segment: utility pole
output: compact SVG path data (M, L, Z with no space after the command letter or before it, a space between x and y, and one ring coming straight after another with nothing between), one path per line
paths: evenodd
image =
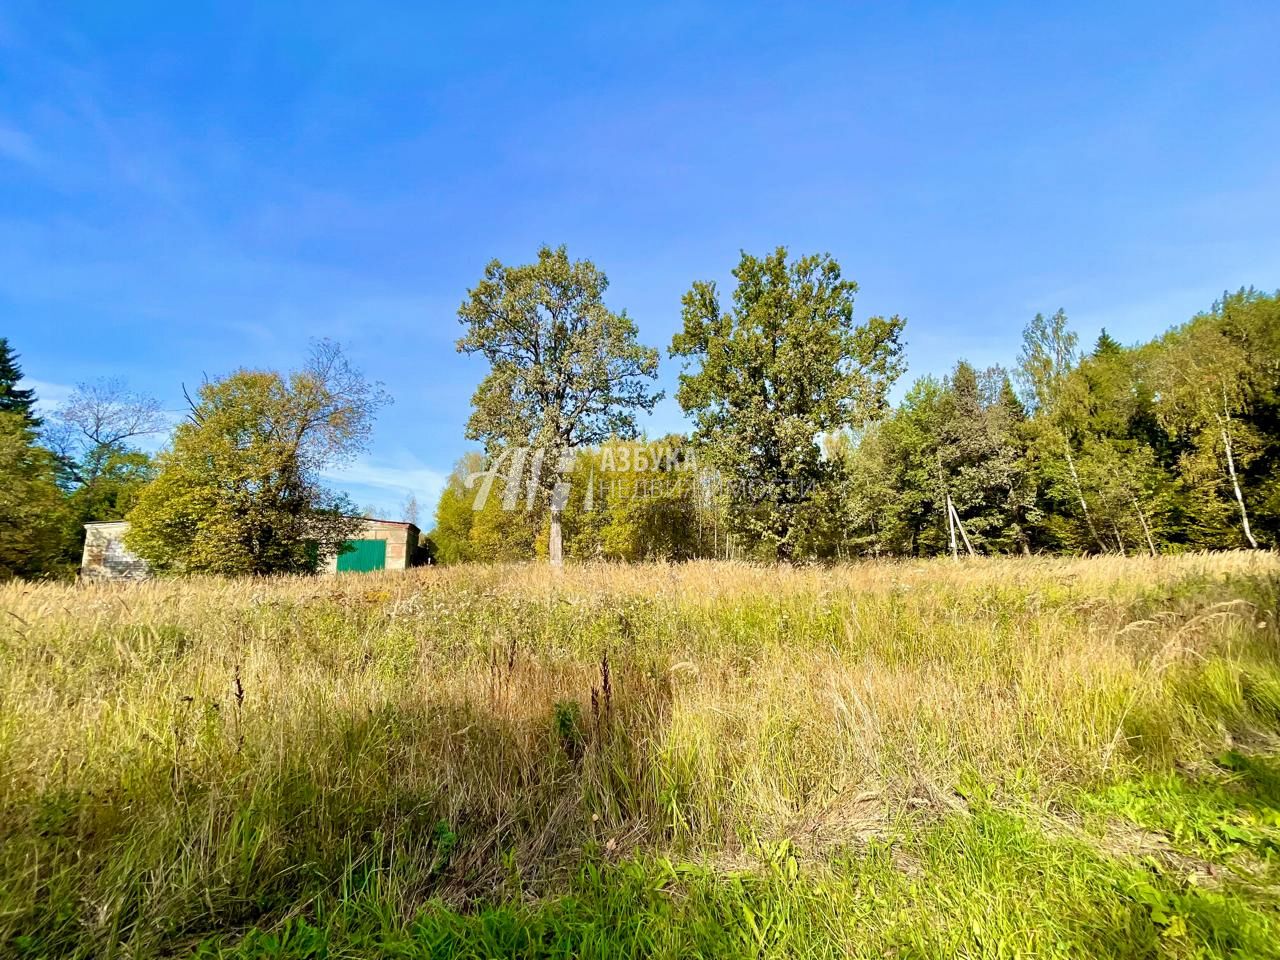
M951 553L953 560L958 560L957 537L956 539L955 523L953 517L953 508L949 492L946 492L946 508L950 547Z

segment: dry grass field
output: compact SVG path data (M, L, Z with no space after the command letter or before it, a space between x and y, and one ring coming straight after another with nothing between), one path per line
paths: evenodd
M714 562L678 566L464 567L325 579L164 581L124 586L3 585L0 598L0 957L911 956L1264 956L1280 952L1280 560L1273 553L1138 558L935 561L789 570Z

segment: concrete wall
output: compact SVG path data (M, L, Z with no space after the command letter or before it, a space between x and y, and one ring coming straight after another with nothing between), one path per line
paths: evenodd
M86 580L145 580L151 575L146 562L135 556L124 547L123 538L129 526L127 521L89 523L85 525L85 544L82 558L81 575Z
M80 576L87 580L143 580L151 576L147 564L124 548L123 538L129 526L127 521L89 523L85 525L86 535ZM390 521L369 519L363 521L363 526L352 539L379 539L387 541L386 556L386 569L403 570L411 565L419 536L419 529L412 524ZM336 573L336 556L327 558L321 569L322 573Z
M385 563L388 570L402 570L410 567L419 537L419 529L412 524L407 523L372 519L365 519L361 530L350 539L359 540L383 540L387 542ZM337 561L335 555L326 559L321 572L335 573Z

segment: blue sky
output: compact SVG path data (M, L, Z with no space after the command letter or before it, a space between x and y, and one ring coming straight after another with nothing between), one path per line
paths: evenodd
M335 482L390 516L411 489L428 508L465 442L461 433L482 364L454 353L457 307L490 258L526 263L541 243L563 243L610 274L609 303L634 315L644 341L664 348L663 381L669 392L679 368L664 353L679 320L679 298L695 278L727 282L739 250L831 251L861 286L857 312L906 315L909 376L944 372L960 356L980 365L1013 360L1021 327L1036 312L1065 308L1086 341L1104 325L1122 341L1142 340L1191 315L1229 287L1280 287L1280 74L1275 53L1280 11L1276 4L841 4L497 4L459 6L123 3L0 5L0 328L47 402L78 381L118 375L177 410L182 386L244 366L291 367L305 355L308 336L336 337L394 396L369 451ZM654 434L682 426L679 408L668 398L646 426Z

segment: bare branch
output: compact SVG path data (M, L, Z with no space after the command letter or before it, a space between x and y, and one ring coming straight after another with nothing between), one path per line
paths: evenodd
M113 378L78 384L69 399L55 413L54 418L61 426L64 443L76 446L85 451L103 447L116 447L131 439L161 432L168 426L159 402L153 398L128 388L124 381Z

